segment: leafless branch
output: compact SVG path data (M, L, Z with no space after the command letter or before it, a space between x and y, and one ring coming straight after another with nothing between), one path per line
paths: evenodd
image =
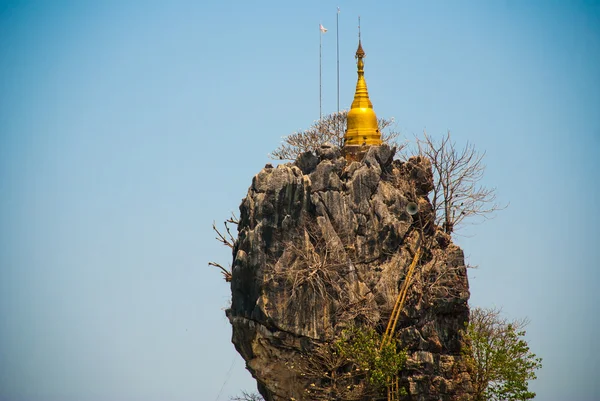
M224 222L225 230L226 228L227 237L216 228L216 225L214 221L212 227L215 232L216 232L217 236L215 239L225 245L233 249L234 247L235 239L231 233L231 232L228 225L227 226L228 221Z
M339 249L328 239L324 238L317 224L305 224L297 229L296 240L285 242L285 252L273 270L273 280L285 287L287 296L286 307L291 317L305 310L307 305L317 299L329 302L332 308L332 314L337 322L349 323L358 320L375 324L380 317L374 303L370 303L364 294L359 294L357 288L348 284L348 276L352 262L345 252L342 244L337 244Z
M345 263L332 256L330 250L315 228L302 227L299 231L303 231L304 241L299 242L291 241L286 244L287 260L285 268L275 270L275 278L284 281L289 288L288 292L290 296L288 300L288 306L301 304L300 300L310 294L314 294L320 299L332 300L341 293L340 283L342 279L340 274Z
M239 224L239 219L232 211L232 216L225 221L232 224Z
M260 394L256 393L249 393L245 391L242 391L242 395L240 396L235 396L230 398L230 401L264 401L264 399Z
M224 224L226 233L225 234L218 230L214 221L212 227L217 235L215 238L217 241L230 248L234 249L236 240L233 236L229 227L227 223L237 224L238 220L236 216L232 212L232 217L225 221ZM220 264L216 262L208 262L208 265L216 267L220 269L223 275L226 282L231 282L232 278L232 274L231 270L224 267Z
M422 138L417 138L418 153L429 158L432 164L434 176L434 187L431 201L436 217L436 224L442 227L446 233L452 234L455 230L465 219L477 216L486 219L490 217L493 213L506 207L496 203L496 197L495 188L488 188L478 184L484 175L485 167L483 160L485 153L478 153L472 144L468 143L462 148L458 148L448 133L437 142L424 131Z
M464 287L458 284L461 280L466 280L466 267L462 265L456 265L449 263L444 252L438 249L433 251L433 257L416 272L414 284L420 287L419 293L431 304L438 302L441 300L447 300L459 298Z
M307 129L302 131L298 131L284 137L281 145L269 155L269 158L283 160L294 160L302 153L308 151L315 152L322 144L327 142L338 147L342 147L344 143L344 136L347 124L347 110L343 110L338 113L333 113L313 122L313 124ZM392 146L396 146L397 150L402 149L405 145L398 142L399 133L392 128L395 124L393 118L389 119L379 118L378 121L379 129L382 134L382 141Z
M231 271L225 268L221 265L215 262L208 262L208 265L213 266L214 266L220 269L223 275L226 282L231 282L232 276L232 275Z

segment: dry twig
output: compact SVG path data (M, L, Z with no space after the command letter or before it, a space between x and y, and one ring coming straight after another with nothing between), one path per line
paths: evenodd
M460 150L452 140L449 132L438 142L424 131L423 138L417 138L417 144L419 153L429 158L432 164L434 176L434 187L431 201L436 217L436 225L441 226L446 233L450 234L467 218L478 216L486 219L496 211L506 207L496 203L495 188L487 188L479 184L486 168L483 163L484 153L477 152L472 144L468 143Z
M226 231L226 235L220 232L217 228L214 221L212 227L217 235L215 238L217 241L230 248L234 249L236 240L233 236L227 223L237 224L238 220L232 212L232 217L225 221L224 224ZM214 262L208 262L208 266L214 266L220 269L223 275L226 282L231 282L232 278L232 274L231 269L224 268L221 264Z
M217 229L216 226L215 222L213 222L212 229L217 233L217 237L215 237L216 240L229 247L232 249L234 248L235 239L231 233L226 221L224 224L227 234L228 238Z
M284 137L281 145L269 155L269 158L283 160L294 160L302 153L308 151L315 152L322 144L327 142L333 145L341 148L344 144L344 139L347 123L348 110L344 110L337 113L333 113L323 117L319 120L315 121L308 129L302 131L298 131ZM393 130L394 118L389 119L379 118L378 123L379 129L382 134L382 141L392 146L396 146L398 150L402 149L405 145L398 143L399 132Z
M231 282L232 278L232 274L231 271L225 268L221 265L215 262L208 262L208 265L213 266L214 266L220 269L223 275L226 282Z

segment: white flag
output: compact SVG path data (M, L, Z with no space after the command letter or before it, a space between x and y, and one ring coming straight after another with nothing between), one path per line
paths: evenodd
M320 24L320 29L321 33L323 33L327 32L327 29L322 26L324 25Z

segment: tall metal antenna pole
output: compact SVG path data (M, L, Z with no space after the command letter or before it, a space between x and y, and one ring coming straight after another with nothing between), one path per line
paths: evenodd
M337 112L339 116L340 109L339 92L340 92L339 75L339 17L340 9L341 8L337 7L336 24L336 40L337 62ZM338 135L339 133L339 128L338 130Z
M323 32L322 28L322 24L320 22L319 27L320 44L319 51L319 106L320 110L319 117L319 121L322 117L322 36Z

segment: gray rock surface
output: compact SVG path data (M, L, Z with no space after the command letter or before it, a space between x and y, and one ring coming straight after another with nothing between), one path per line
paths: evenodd
M325 144L316 155L304 154L294 163L265 168L256 175L240 208L240 219L232 266L232 306L226 312L233 328L233 343L257 381L259 390L267 401L284 400L347 399L341 395L322 397L310 395L311 387L328 386L323 380L316 382L301 368L318 347L332 342L346 328L352 325L368 325L384 330L422 232L424 251L395 332L409 354L406 366L401 373L401 384L409 393L402 399L425 401L470 400L470 378L461 356L461 331L468 319L469 290L463 252L433 224L433 212L427 196L433 187L431 167L427 159L414 157L405 162L393 160L395 150L386 145L370 148L362 162L346 162L338 148ZM408 201L419 204L419 212L413 217L405 211Z

